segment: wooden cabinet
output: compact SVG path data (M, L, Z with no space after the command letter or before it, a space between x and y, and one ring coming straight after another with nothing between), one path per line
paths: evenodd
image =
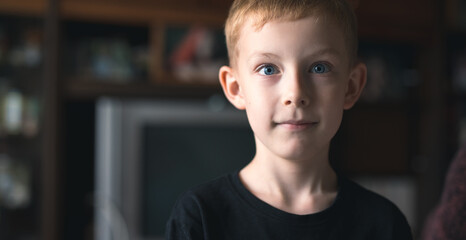
M226 16L227 8L220 5L228 3L220 1L208 7L202 7L210 1L186 1L182 4L174 4L167 1L160 1L161 3L139 1L130 2L121 1L117 3L104 1L63 1L61 5L62 13L62 31L64 75L66 96L72 98L95 98L105 94L128 96L151 96L173 92L178 87L181 94L190 92L195 96L218 91L215 68L227 62L222 26ZM195 47L185 43L190 38L200 43L212 42L207 47L209 56L204 55L202 61L196 56ZM111 71L120 71L119 76L126 75L123 77L112 77ZM126 55L117 65L118 52ZM197 91L190 91L186 88L193 88ZM104 54L105 50L112 54ZM178 54L178 60L173 56Z
M22 16L43 16L46 10L47 5L48 1L46 0L34 0L16 1L4 0L0 0L0 10L2 14Z
M0 0L0 26L5 23L2 17L14 15L18 19L37 18L44 34L42 47L44 54L43 62L32 73L0 64L0 75L7 69L24 75L42 76L33 84L26 82L23 89L39 99L41 122L37 137L33 140L25 140L17 136L0 136L0 155L4 152L5 141L18 146L24 141L25 154L34 155L33 166L32 208L23 212L3 213L0 206L0 237L18 238L23 230L32 236L52 240L73 237L84 239L92 227L92 205L89 201L93 189L94 127L93 117L95 99L104 96L131 98L169 98L204 97L221 92L216 80L216 68L226 61L222 28L232 0L118 0L24 0L20 1ZM427 184L429 176L439 178L440 174L423 170L426 164L437 164L448 156L447 138L440 133L448 130L453 135L457 128L449 130L448 126L462 126L454 116L449 121L443 115L448 107L443 103L450 101L456 103L454 114L461 115L464 123L464 91L451 98L443 93L443 80L454 81L453 72L446 78L447 71L445 66L437 68L434 60L454 62L456 47L448 56L442 43L445 27L438 8L443 5L442 1L353 0L358 17L361 53L367 52L376 54L362 54L370 69L379 69L371 73L367 93L356 106L345 114L344 121L336 140L336 165L350 175L373 175L377 176L400 175L418 178L425 190L419 190L419 198L435 196L440 187L441 179ZM23 229L11 230L3 222L22 221L26 216L35 219L26 221ZM211 43L201 57L193 50L192 41ZM434 201L429 201L419 208L418 220L420 225ZM450 39L464 49L464 31ZM445 20L457 29L462 15L458 14ZM446 9L454 13L461 1L449 0ZM384 85L376 85L382 81L375 76L384 75ZM434 193L428 193L430 183L434 185ZM2 47L0 31L0 53ZM0 96L5 96L0 88Z
M94 1L64 0L60 2L60 8L61 16L65 19L78 19L98 21L105 21L125 23L148 23L159 20L168 21L178 21L195 23L204 22L222 22L228 10L226 6L229 1L219 1L215 3L211 3L211 1L104 1L106 0Z
M419 43L424 40L429 39L437 20L437 17L435 1L425 1L415 0L411 1L395 0L394 1L384 0L373 1L369 0L360 0L357 6L356 11L358 18L359 29L360 35L381 40L390 41L415 41Z
M18 17L1 15L0 20L0 238L7 239L27 238L37 236L40 232L38 225L40 218L40 205L42 188L40 184L42 153L42 144L44 131L43 126L43 66L43 19L33 16ZM36 8L24 8L29 11Z

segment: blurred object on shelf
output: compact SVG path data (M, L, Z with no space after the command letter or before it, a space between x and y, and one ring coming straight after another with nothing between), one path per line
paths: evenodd
M38 134L39 130L40 105L38 98L37 98L33 96L29 96L25 98L25 102L23 118L22 123L22 131L24 135L25 136L30 138L35 136Z
M389 45L381 44L362 43L360 47L360 56L362 61L366 64L368 69L366 86L361 96L362 101L371 103L390 102L403 102L407 97L409 88L416 87L419 83L418 71L414 66L414 50L408 46Z
M4 104L3 115L4 119L3 120L5 129L8 134L19 134L21 130L21 123L23 111L23 95L18 90L14 89L10 89L6 94L4 98Z
M23 29L18 33L12 31L8 32L0 30L0 63L4 64L8 64L15 67L35 67L39 66L42 60L42 33L40 29L36 27L30 27Z
M42 45L42 37L43 39L42 32L38 29L29 29L29 30L25 32L25 51L26 61L25 61L28 66L36 66L40 64L41 63L42 55L41 47Z
M90 41L91 61L91 69L92 75L99 79L115 79L115 81L125 81L129 79L133 74L131 70L130 63L130 50L128 45L124 41L116 40L118 39L108 40L95 39Z
M47 118L42 111L42 95L50 90L44 91L45 82L43 78L44 74L44 23L42 17L31 17L0 14L0 239L39 239L41 229L37 224L42 217L41 201L45 193L43 189L50 185L41 183L41 173L44 168L42 157L44 153L43 145L44 139L39 132L43 131L40 121ZM28 5L30 1L9 1L19 5Z
M0 136L9 135L22 135L29 138L35 137L39 131L40 106L38 98L32 95L26 95L17 89L8 87L7 80L0 78Z
M30 173L31 175L30 169L25 165L11 159L8 155L4 153L0 153L0 205L10 209L24 208L28 206L30 202L31 198L31 185L30 180L31 178Z
M170 27L166 29L165 38L166 47L165 48L165 69L179 80L183 82L194 82L217 83L218 79L218 69L223 65L228 64L228 59L224 36L221 29L211 29L204 27L197 26L193 27Z
M132 61L133 71L135 75L141 78L147 78L148 76L148 72L150 57L149 53L148 46L140 45L132 47L132 52L131 50L132 57Z
M108 39L94 38L81 41L75 50L76 61L75 70L79 77L89 78L104 81L125 83L144 76L147 68L148 51L146 47L141 46L135 47L131 46L123 39Z
M147 78L149 55L147 33L147 28L136 28L136 30L112 25L102 24L90 24L78 22L71 22L67 24L67 30L70 36L68 42L66 63L67 71L67 75L71 76L80 80L92 80L115 83L126 83Z

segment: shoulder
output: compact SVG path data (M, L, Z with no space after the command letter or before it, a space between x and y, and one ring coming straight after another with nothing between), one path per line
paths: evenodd
M378 194L363 187L357 183L351 180L347 179L343 179L342 183L342 187L344 192L344 199L347 203L355 207L363 207L367 209L375 210L375 212L390 212L401 213L396 205L392 202L386 198Z
M233 194L231 194L231 183L230 179L232 174L227 174L214 179L191 188L182 194L180 196L175 204L174 209L199 209L203 210L205 205L208 205L212 203L218 202L219 199L228 197Z
M182 204L188 202L198 202L199 205L204 202L215 201L219 198L225 197L227 194L229 197L231 190L231 180L233 173L221 176L209 181L193 187L182 194L179 198L177 204Z
M383 239L412 239L411 230L409 225L404 215L395 204L386 198L361 186L353 181L345 178L342 182L342 193L341 200L343 203L344 211L353 216L357 216L356 221L362 225L370 227L373 234L387 237Z
M231 173L199 185L188 190L179 197L172 210L171 215L168 220L166 230L166 239L203 239L204 234L203 229L206 219L212 219L212 215L221 213L226 204L226 200L232 196L229 177L230 178Z

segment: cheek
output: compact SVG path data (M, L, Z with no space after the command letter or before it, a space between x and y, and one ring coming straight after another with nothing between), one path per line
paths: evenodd
M272 94L272 89L268 88L265 87L260 84L256 83L250 83L245 86L245 87L243 92L246 105L252 109L257 109L255 108L263 109L267 107L270 102Z
M333 87L317 89L316 94L317 94L316 101L317 99L317 104L315 104L323 109L328 109L326 110L332 109L334 110L339 109L343 109L344 102L345 96L344 89L340 87L336 86L331 86Z
M264 101L264 98L254 97L255 96L245 97L246 103L246 112L251 121L263 121L268 115L269 107L271 107L267 105L267 101Z
M255 135L261 135L263 134L260 134L264 132L264 128L266 125L264 121L263 120L264 114L249 107L250 108L246 108L246 113L249 124L250 127L254 134Z
M252 129L255 133L261 132L261 129L264 129L268 127L272 118L273 107L270 99L266 94L262 94L258 95L258 94L246 94L245 98L246 106L246 112L250 125Z
M339 125L343 116L344 102L344 94L340 91L336 92L327 92L327 94L321 94L318 103L316 103L316 107L322 116L326 118L326 122L332 125Z

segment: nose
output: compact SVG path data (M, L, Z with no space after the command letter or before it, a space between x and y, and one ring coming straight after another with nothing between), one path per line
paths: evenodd
M287 76L283 79L284 87L284 92L282 102L285 106L304 107L309 105L310 101L309 90L310 86L307 86L302 76L297 72Z

